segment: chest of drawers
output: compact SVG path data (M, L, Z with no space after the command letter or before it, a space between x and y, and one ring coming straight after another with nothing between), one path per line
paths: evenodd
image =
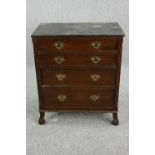
M122 43L124 34L118 23L67 23L47 23L43 24L40 24L32 34L32 38L34 50L34 54L36 71L38 91L39 101L39 111L40 113L39 124L44 124L45 122L44 116L46 111L100 111L112 113L113 118L112 122L115 126L119 123L117 114L118 112L118 101L119 87L121 63L122 47Z

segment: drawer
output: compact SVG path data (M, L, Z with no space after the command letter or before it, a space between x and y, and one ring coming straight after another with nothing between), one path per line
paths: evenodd
M100 65L116 65L117 59L117 55L116 53L108 54L98 53L94 54L84 54L76 53L78 54L62 53L58 53L60 54L54 53L49 53L39 52L38 56L39 58L38 62L39 62L40 65L59 65L57 66L71 65L80 66L91 65L95 66Z
M115 69L105 69L101 68L89 69L85 68L77 69L66 69L58 68L60 69L50 68L43 68L42 70L41 68L42 85L58 85L62 86L66 85L75 86L90 86L88 85L97 86L114 86L115 82Z
M72 102L72 91L71 89L67 89L53 88L55 89L49 88L42 88L42 94L44 106L71 106Z
M60 87L62 88L55 87L51 88L47 87L46 88L42 88L43 94L43 99L45 108L46 107L86 107L103 107L107 108L114 107L114 91L113 89L105 88L88 88L80 87L82 88L77 88L71 87L73 88L65 87Z
M45 39L47 38L42 39L38 39L37 42L37 48L40 49L51 50L51 52L56 51L82 51L97 51L112 50L116 50L117 48L117 38L113 37L114 38L106 38L94 37L93 39L88 37L89 38L66 38L60 37L62 38L53 38Z

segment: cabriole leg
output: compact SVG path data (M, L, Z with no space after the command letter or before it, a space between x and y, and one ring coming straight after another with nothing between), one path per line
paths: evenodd
M40 112L40 116L39 121L38 121L40 125L45 124L45 118L44 120L45 112Z
M113 114L113 119L112 124L115 125L119 125L118 113L117 112L113 112L112 116Z

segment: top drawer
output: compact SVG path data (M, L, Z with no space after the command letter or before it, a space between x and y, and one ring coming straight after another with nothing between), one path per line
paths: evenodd
M79 51L77 52L84 51L91 51L89 52L96 51L113 50L117 50L117 38L113 37L114 38L100 38L96 37L92 38L65 38L61 37L63 38L46 38L38 39L37 44L37 48L42 50L59 51Z

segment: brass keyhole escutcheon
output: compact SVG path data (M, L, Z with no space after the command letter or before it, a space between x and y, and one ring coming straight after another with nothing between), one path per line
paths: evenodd
M95 64L99 63L102 59L100 56L92 56L90 59L90 61L94 63Z
M59 50L64 48L64 43L59 41L58 42L54 42L54 47Z
M64 74L60 74L62 73L58 74L57 73L56 77L58 80L59 81L63 81L66 77L66 75Z
M94 81L95 81L95 82L99 80L101 76L98 74L91 74L90 78Z
M65 60L65 58L61 56L58 56L54 58L54 61L58 64L60 64L64 62Z
M62 102L66 100L67 98L67 96L62 94L60 95L59 96L58 94L57 99Z
M91 95L90 98L93 102L95 102L100 99L100 96L98 95Z
M99 41L95 41L91 43L91 47L95 49L100 49L102 47L102 43Z

